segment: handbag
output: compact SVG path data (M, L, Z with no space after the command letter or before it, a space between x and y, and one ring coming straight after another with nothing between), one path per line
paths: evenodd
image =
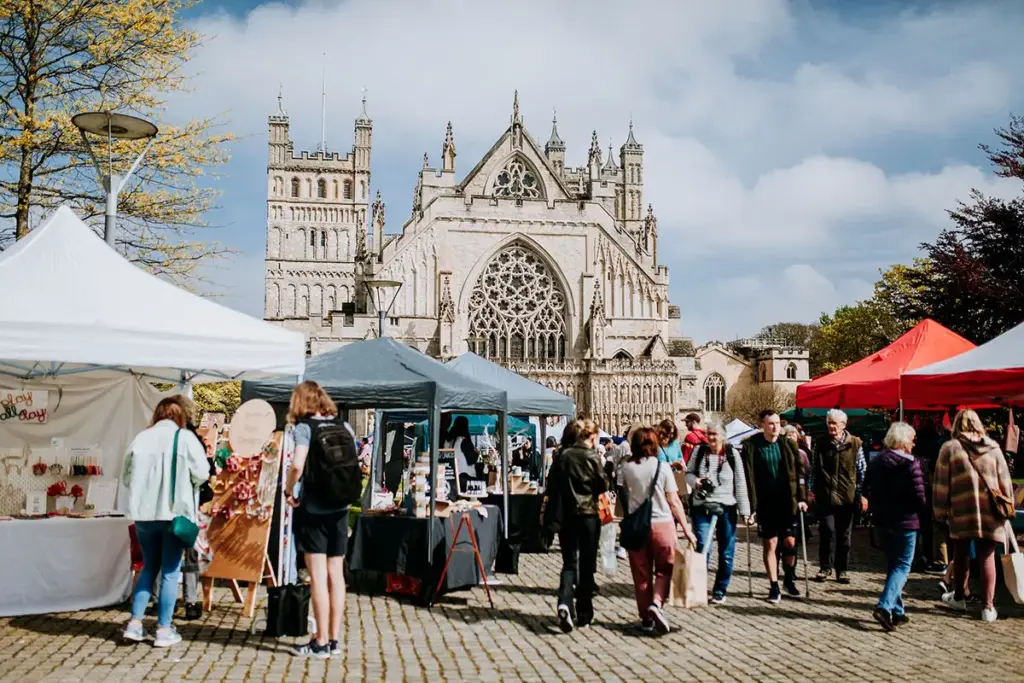
M308 635L308 628L310 597L310 586L306 584L288 584L281 586L268 588L267 621L265 635L272 637L301 637Z
M194 547L199 534L199 528L197 524L186 516L178 515L171 520L171 532L182 544L186 549ZM170 506L173 512L175 498L177 473L178 445L180 430L175 433L172 450L170 501Z
M1001 493L997 494L989 485L982 473L977 467L973 459L972 460L968 454L968 458L978 477L982 484L988 492L992 500L995 510L1001 521L1010 520L1015 518L1016 512L1013 500L1008 498Z
M1006 521L1004 527L1004 531L1006 535L1005 554L1000 558L1003 570L1004 583L1017 604L1024 604L1024 554L1020 550L1015 533L1010 522Z
M614 521L615 496L609 492L601 493L598 499L598 513L601 524L606 525Z
M620 545L627 550L641 550L649 540L651 532L651 518L653 510L652 498L660 475L661 462L659 461L645 501L638 506L635 510L625 515L620 525Z

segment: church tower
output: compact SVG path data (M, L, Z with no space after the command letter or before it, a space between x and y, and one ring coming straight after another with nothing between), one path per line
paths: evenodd
M621 165L624 175L623 192L623 216L626 230L633 235L639 234L643 226L643 146L635 139L632 120L630 122L627 140L620 148Z
M292 144L289 138L289 118L283 107L283 95L279 88L277 111L268 117L269 131L269 164L283 164L291 155Z
M566 147L564 141L560 138L557 127L557 115L553 112L552 128L550 136L544 148L545 154L560 177L564 172L565 155Z

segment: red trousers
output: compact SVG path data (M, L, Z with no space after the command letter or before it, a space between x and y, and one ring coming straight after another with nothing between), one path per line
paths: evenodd
M629 551L629 562L634 582L635 595L639 616L643 621L649 618L648 611L652 604L662 605L668 600L677 543L677 539L674 521L652 522L650 539L642 549L635 551Z

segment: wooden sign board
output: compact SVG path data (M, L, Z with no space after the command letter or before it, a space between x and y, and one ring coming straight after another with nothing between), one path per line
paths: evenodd
M282 433L273 433L275 422L272 408L262 400L254 400L242 405L231 424L231 454L226 467L217 474L213 500L207 504L212 518L206 533L213 556L203 577L204 601L208 610L212 605L212 581L216 578L231 580L236 600L243 600L237 582L249 582L248 593L244 601L243 615L250 617L254 614L257 587L267 575L273 580L272 568L268 573L267 551L276 493L280 475Z

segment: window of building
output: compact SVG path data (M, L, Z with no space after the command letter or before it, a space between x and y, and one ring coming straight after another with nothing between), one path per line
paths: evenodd
M291 197L299 197L300 189L300 182L298 178L294 177L291 180Z
M311 229L310 236L310 246L315 248L316 244L316 231L312 230Z
M353 186L351 180L345 180L343 186L343 193L344 199L352 199Z
M711 412L724 412L726 408L726 386L724 378L717 372L708 376L704 384L705 404L705 410Z
M542 197L542 190L536 174L524 161L518 158L514 158L506 164L504 168L498 173L493 182L492 189L492 196L498 198L532 199Z
M797 367L795 363L791 362L786 366L786 375L787 379L791 380L795 380L797 377Z
M321 234L321 245L320 243L321 248L326 248L327 244L327 234L324 230Z
M327 187L325 179L319 179L317 185L317 197L323 199L327 198Z

